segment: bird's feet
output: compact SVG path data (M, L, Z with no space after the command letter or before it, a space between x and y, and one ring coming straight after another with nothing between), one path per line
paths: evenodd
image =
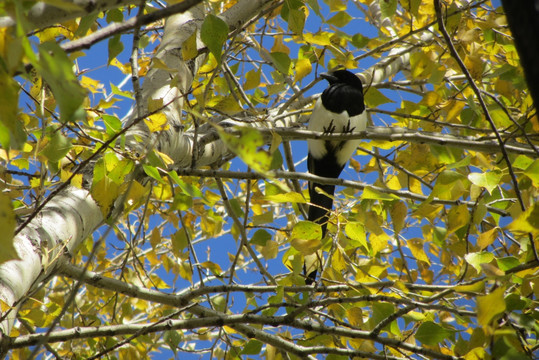
M331 134L335 131L336 127L334 124L333 118L328 125L328 126L323 128L323 133L326 134Z
M349 119L347 125L347 126L343 128L343 132L346 133L350 133L354 131L355 130L355 126L353 127L352 128L351 123Z

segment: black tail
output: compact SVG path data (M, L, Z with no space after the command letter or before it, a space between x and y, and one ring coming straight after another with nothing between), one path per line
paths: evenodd
M325 236L330 213L333 203L333 198L325 195L325 193L331 196L333 196L335 189L335 185L326 185L314 183L310 183L309 188L310 200L311 204L308 211L308 220L320 224L322 231L322 238ZM316 279L317 271L316 269L307 274L307 267L304 263L304 273L306 276L306 284L310 285L314 283ZM323 194L315 189L318 188L324 192Z
M335 189L335 185L325 185L313 183L314 184L310 184L309 190L311 206L309 206L308 216L308 220L316 223L321 225L322 229L322 237L324 237L326 233L327 225L329 218L329 214L332 208L333 202L333 198L329 197L322 193L317 191L316 188L318 188L329 195L333 196Z

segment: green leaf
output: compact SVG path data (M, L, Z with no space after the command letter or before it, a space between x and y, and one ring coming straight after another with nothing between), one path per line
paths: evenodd
M359 33L353 35L351 41L354 46L359 49L366 47L366 46L370 40L369 38Z
M515 169L516 168L523 170L527 169L534 161L534 160L527 156L523 155L519 155L513 160L512 165ZM535 160L535 162L539 162L539 160Z
M110 84L111 88L111 92L116 95L117 95L133 100L135 99L133 95L132 91L124 91L120 89L114 84L111 82ZM153 109L149 110L151 111L155 110Z
M206 17L202 25L201 30L201 39L215 57L219 63L221 59L222 49L223 45L228 37L229 28L227 24L222 20L214 15L210 14L206 16Z
M292 230L291 239L291 243L292 247L304 255L308 255L312 254L321 247L322 230L320 225L313 222L307 221L301 221L296 224Z
M271 60L272 59L276 69L282 73L288 76L290 68L291 62L291 61L289 57L286 53L280 52L274 52L270 53Z
M261 148L265 143L263 136L256 129L240 127L238 129L239 134L230 134L219 128L218 131L219 135L228 148L238 155L245 163L255 171L261 173L268 175L268 171L271 169L272 157L269 152Z
M174 353L176 356L176 349L177 349L182 338L182 337L178 331L174 330L169 330L164 332L163 339L165 342Z
M50 162L55 163L59 161L68 153L72 146L70 139L66 137L59 131L54 131L51 135L50 140L40 153L42 155L46 157Z
M266 231L267 230L260 229L255 232L250 241L251 243L252 244L261 246L265 246L267 242L271 240L271 234Z
M364 227L362 223L356 222L348 222L345 227L345 232L347 235L354 242L350 245L356 248L362 246L369 250L368 243L366 237L366 232Z
M273 212L269 211L268 211L258 215L253 215L252 220L253 227L254 226L258 226L260 225L272 223L274 220Z
M118 56L124 49L124 46L120 35L115 35L109 39L108 46L108 64L110 64L112 60Z
M443 341L453 335L454 331L445 328L431 321L428 321L421 324L418 329L414 337L423 344L433 346Z
M19 85L3 71L0 71L0 86L2 93L0 97L0 143L5 150L11 147L18 149L21 149L26 139L26 134L24 130L24 125L18 116L19 90Z
M532 181L532 182L535 187L539 187L539 160L535 160L535 161L530 164L530 165L525 168L524 174L529 177Z
M369 319L368 324L369 325L368 329L372 329L379 323L384 320L389 316L393 315L395 311L395 306L389 303L385 302L374 302L372 308L372 315ZM384 329L388 329L387 325Z
M100 13L99 12L95 12L95 13L90 14L81 18L77 29L74 34L74 37L77 38L85 36L88 31L95 23Z
M343 27L347 25L352 19L352 18L347 12L343 11L342 11L340 12L339 12L328 20L327 21L328 23L333 25L337 27Z
M273 202L280 203L284 203L288 202L295 203L306 203L306 201L302 194L295 192L288 192L286 193L274 194L265 196L265 199Z
M187 183L182 180L181 179L175 171L170 171L166 174L169 175L180 188L184 193L192 197L196 197L203 198L204 196L200 189L197 187L191 184Z
M476 269L479 274L481 271L481 264L489 263L494 259L494 255L492 253L488 252L477 252L473 253L470 253L465 255L465 260Z
M479 173L472 173L468 175L468 179L474 184L480 187L484 188L491 194L494 189L499 185L502 175L502 173L498 171L491 171L493 172Z
M391 17L395 14L397 7L397 0L382 0L384 1L380 1L380 8L382 15L382 17Z
M101 117L105 125L107 134L111 136L115 135L118 132L122 129L122 123L121 121L117 116L107 115L106 114Z
M60 110L60 117L62 122L74 121L85 117L84 109L82 107L86 92L79 83L73 72L73 64L65 52L56 43L46 42L39 47L39 61L36 65L37 70L50 87L53 93Z
M156 167L144 164L143 163L143 168L145 173L149 176L162 183L164 182L164 181L161 176L158 169Z
M502 271L507 271L521 264L521 261L517 258L513 256L507 256L509 257L499 258L496 259L499 269L504 270Z
M260 354L262 347L263 343L261 341L255 340L251 340L246 344L244 345L242 350L241 350L240 354L247 355L256 355Z
M310 8L314 11L317 16L323 19L323 17L320 11L320 8L317 0L308 0L306 1Z
M302 34L305 23L305 15L303 11L301 10L291 9L289 10L288 19L288 26L290 30L296 34Z
M400 199L397 195L385 193L382 192L369 186L366 186L361 196L362 199L369 199L385 201L389 201L400 200Z
M320 239L322 234L320 225L314 223L310 221L300 221L292 228L291 239L301 238L309 240L314 239Z

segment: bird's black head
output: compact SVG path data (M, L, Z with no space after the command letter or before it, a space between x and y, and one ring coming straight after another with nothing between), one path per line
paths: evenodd
M327 73L320 74L321 76L329 82L330 86L322 93L322 103L326 109L335 113L341 113L346 110L349 116L353 116L361 114L365 109L363 94L363 89L361 80L351 72L347 70L337 70Z
M340 83L348 85L361 90L363 92L362 82L358 77L351 72L347 70L336 70L334 71L320 74L320 76L327 80L329 83L331 85Z

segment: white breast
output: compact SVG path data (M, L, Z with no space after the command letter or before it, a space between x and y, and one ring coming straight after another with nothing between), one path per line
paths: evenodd
M360 132L366 130L367 121L366 110L361 114L351 117L349 117L346 111L338 114L327 111L322 105L320 97L316 103L309 121L308 130L322 132L326 130L333 119L334 133L346 132L350 120L350 128L354 128L352 132ZM337 160L339 164L345 164L357 148L360 140L350 140L343 144L337 154ZM308 139L308 147L309 151L314 158L319 159L323 157L327 152L326 144L325 140ZM330 141L331 145L335 147L339 145L340 141Z

